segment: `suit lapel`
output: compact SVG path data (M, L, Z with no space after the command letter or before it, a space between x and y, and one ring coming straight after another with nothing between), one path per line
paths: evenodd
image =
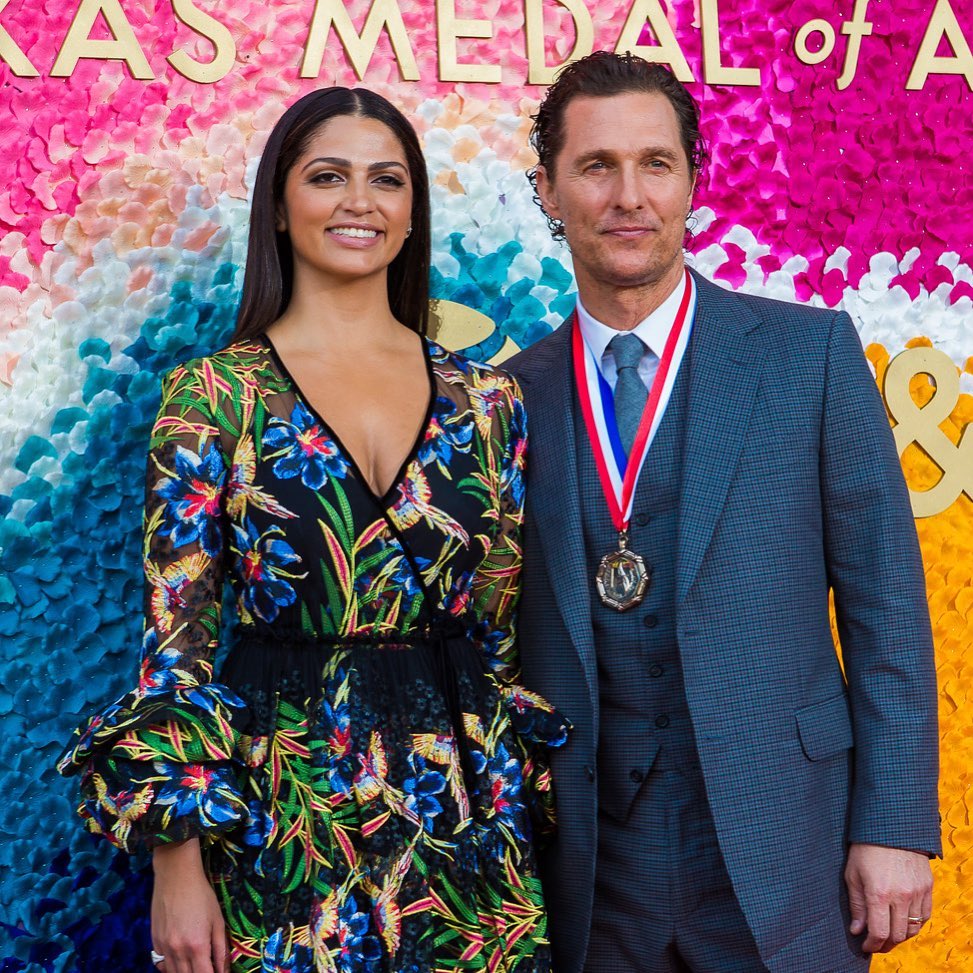
M679 517L676 577L678 608L692 585L709 544L741 452L758 386L762 364L754 334L760 323L747 304L694 273L699 293L690 348L690 383Z
M574 385L569 322L563 323L531 360L531 367L520 372L521 381L527 386L529 443L528 468L528 502L534 517L551 583L561 615L582 662L593 698L597 692L588 571L582 532L575 426L573 413Z

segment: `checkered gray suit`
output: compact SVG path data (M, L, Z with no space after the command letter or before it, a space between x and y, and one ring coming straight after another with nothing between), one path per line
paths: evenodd
M848 952L842 872L848 842L866 842L939 853L935 668L921 562L910 506L884 408L849 316L728 292L695 275L698 290L676 551L677 638L698 753L721 849L734 889L766 965L776 973L817 973ZM579 513L569 328L564 327L507 363L524 387L531 436L520 633L525 682L559 707L575 724L571 741L553 757L560 835L543 863L556 973L578 973L584 965L591 921L597 841L598 684L591 621L592 580L587 566ZM834 591L845 663L844 675L834 652L828 618L828 591Z

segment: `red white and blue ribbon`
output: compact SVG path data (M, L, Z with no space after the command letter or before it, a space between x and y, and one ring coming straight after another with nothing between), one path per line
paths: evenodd
M626 455L618 430L614 410L613 394L585 343L576 313L572 321L573 360L576 385L588 436L599 477L613 523L618 531L626 531L630 521L636 485L661 415L659 408L687 320L694 291L692 280L687 269L682 296L673 325L669 332L634 440L630 454ZM597 387L598 395L591 393Z

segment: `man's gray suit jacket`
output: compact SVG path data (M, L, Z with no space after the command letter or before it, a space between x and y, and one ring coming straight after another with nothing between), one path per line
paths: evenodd
M939 853L937 700L933 651L921 560L908 496L884 408L849 316L725 291L694 273L699 295L690 347L681 367L691 370L676 558L678 643L699 757L722 852L737 896L765 962L775 973L820 973L825 957L849 953L843 871L849 841ZM594 585L587 566L579 515L570 330L566 325L509 361L507 367L523 384L530 436L520 646L525 683L557 706L575 725L569 744L552 756L560 831L542 862L556 972L578 973L584 965L591 916L597 842L598 684L590 611ZM835 653L829 621L829 597L834 592L844 669Z

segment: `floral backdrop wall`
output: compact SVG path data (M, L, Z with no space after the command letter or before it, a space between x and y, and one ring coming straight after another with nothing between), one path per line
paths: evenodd
M943 480L936 510L919 518L940 673L945 861L938 863L935 917L917 940L876 963L876 969L931 972L973 969L973 925L967 889L973 861L973 433L973 237L970 233L973 91L973 12L957 0L723 0L715 27L715 0L565 2L388 0L373 5L400 15L414 63L382 31L367 57L329 35L316 77L301 77L313 13L341 7L360 30L374 3L274 0L0 1L0 806L0 970L7 971L148 971L148 871L85 834L74 816L74 783L55 776L53 762L80 717L132 685L139 661L141 592L139 530L144 452L163 374L176 363L219 347L232 328L246 243L247 195L267 133L289 102L317 85L364 83L400 104L420 131L434 188L434 297L470 307L496 323L441 335L485 358L530 343L557 326L574 301L569 252L551 240L524 175L533 160L525 138L543 87L530 83L525 10L543 13L545 62L555 64L572 53L578 6L586 7L596 48L676 43L703 111L713 157L699 190L692 264L724 286L849 310L890 404L891 362L907 348L934 349L936 384L916 367L898 371L902 461L916 495ZM179 50L200 65L224 60L215 81L177 72ZM482 20L491 36L449 41L450 16L454 32L476 34L456 18ZM82 57L65 67L68 33L81 30ZM499 80L487 84L455 64L488 65ZM205 8L224 30L191 15Z

